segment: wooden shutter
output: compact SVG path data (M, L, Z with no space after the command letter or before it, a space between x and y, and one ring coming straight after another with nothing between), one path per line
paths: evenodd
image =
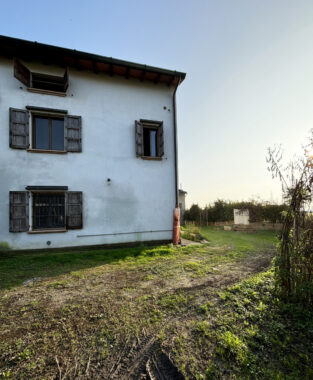
M143 128L143 124L138 121L135 121L135 134L136 152L136 156L143 156L144 154L144 149Z
M63 78L64 80L64 92L66 92L68 88L69 84L69 68L67 67Z
M10 191L10 223L9 232L24 232L29 230L29 197L27 191Z
M25 85L25 86L30 87L31 79L31 73L29 69L22 64L19 60L15 59L14 60L14 76L21 82Z
M69 152L81 152L82 150L81 128L81 116L74 116L66 115L64 118L65 140L65 150Z
M18 149L27 149L29 146L29 112L26 110L22 110L18 109L10 108L10 147Z
M164 154L164 135L163 124L162 124L158 127L157 132L157 138L158 152L157 152L159 157L162 157Z
M78 192L71 191L67 192L67 228L70 229L81 229L82 227L82 192Z

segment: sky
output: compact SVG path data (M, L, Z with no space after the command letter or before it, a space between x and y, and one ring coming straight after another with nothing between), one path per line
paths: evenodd
M22 1L0 0L0 34L89 52L102 55L185 72L187 76L177 93L179 168L179 183L187 193L187 206L196 203L203 206L219 199L238 201L255 199L276 202L281 202L281 190L279 182L273 179L267 170L266 157L267 148L281 143L287 160L307 141L313 121L313 1L297 0L91 0L34 0Z

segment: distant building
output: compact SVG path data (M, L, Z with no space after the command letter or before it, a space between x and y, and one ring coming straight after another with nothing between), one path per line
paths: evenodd
M180 215L180 222L182 225L183 221L183 215L185 211L185 199L187 192L181 189L179 189L179 199Z
M234 224L237 225L239 224L244 225L249 225L249 210L247 209L234 209Z

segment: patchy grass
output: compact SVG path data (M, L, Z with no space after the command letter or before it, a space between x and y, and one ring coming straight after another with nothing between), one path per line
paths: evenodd
M142 247L115 249L107 250L103 249L80 251L79 248L75 251L56 252L24 253L20 253L16 251L0 254L0 289L15 287L21 285L24 281L34 278L40 278L45 279L69 273L75 276L80 276L84 275L80 271L90 268L94 268L106 264L119 264L122 262L132 261L138 257L138 263L142 263L149 257L171 254L173 250L172 246L164 247L152 248Z
M22 254L13 252L0 256L0 325L0 378L85 378L136 379L141 377L133 368L144 368L150 345L153 353L163 350L187 378L209 379L240 378L312 378L312 316L306 312L281 303L275 296L271 272L254 275L269 267L273 253L275 238L272 232L248 234L202 228L200 233L210 241L206 245L183 247L142 247L126 249ZM26 279L41 278L41 280L21 285ZM157 341L159 348L152 349Z
M272 231L262 231L251 233L247 233L232 231L226 231L218 229L214 229L213 227L201 227L200 230L201 235L206 239L211 246L220 246L227 247L238 252L251 252L257 250L264 249L272 247L273 243L273 238L276 234Z
M165 334L180 336L179 344L175 343L171 348L176 354L176 359L186 376L199 379L309 379L313 378L313 348L312 344L313 332L313 313L303 309L299 306L284 304L275 295L272 270L249 278L218 293L218 298L213 298L208 309L207 303L202 303L197 309L199 316L195 315L186 322L182 322L173 332L173 325Z
M199 227L191 223L186 223L186 225L181 227L181 237L185 239L197 242L201 241L203 238L200 233L200 231Z
M7 289L21 285L25 281L33 278L38 279L45 279L55 277L64 274L70 274L79 276L83 276L82 272L87 269L99 267L106 264L114 264L121 267L124 264L137 267L163 257L166 260L176 260L182 254L193 254L196 249L188 247L180 249L173 248L170 244L169 246L157 247L152 248L143 246L139 247L107 250L103 249L80 251L78 247L77 251L28 253L20 253L16 251L0 253L0 289ZM209 245L200 247L195 251L200 254L202 269L208 263L216 263L222 261L233 259L239 259L243 257L245 253L258 251L268 249L273 246L274 232L264 232L257 234L251 234L223 231L215 231L209 227L205 227L201 229L201 234L209 241ZM185 269L191 268L193 264L188 263ZM210 249L216 246L219 250ZM199 274L204 274L201 270ZM164 267L162 271L164 276ZM204 272L209 269L205 268Z

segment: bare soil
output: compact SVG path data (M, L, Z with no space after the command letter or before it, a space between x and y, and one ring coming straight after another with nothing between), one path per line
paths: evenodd
M63 379L144 379L158 380L185 379L175 362L175 355L171 348L171 337L159 337L164 326L177 324L182 319L186 321L194 312L194 308L204 297L208 300L215 297L218 290L235 283L255 273L266 270L270 266L274 252L270 251L254 253L239 261L219 262L200 275L196 272L185 270L189 266L201 265L204 259L203 254L197 254L195 245L195 253L191 256L184 256L176 260L161 259L150 265L134 266L107 265L86 270L81 274L62 275L55 279L35 279L18 288L0 292L0 341L5 342L5 346L0 353L0 379L2 369L12 374L12 378L28 378ZM169 296L173 303L164 306L164 298ZM184 302L183 306L177 306L177 302Z

